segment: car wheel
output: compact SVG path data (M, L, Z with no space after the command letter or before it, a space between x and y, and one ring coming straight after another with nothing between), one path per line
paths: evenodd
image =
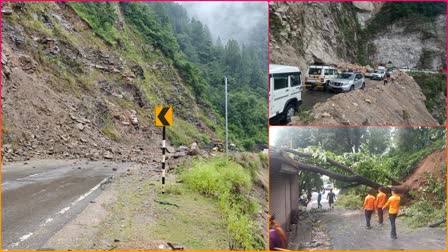
M309 86L305 88L309 90L311 90L309 91L313 90L313 86Z
M361 87L362 90L366 89L365 88L365 83L364 81Z
M291 122L291 119L295 112L295 109L293 104L289 104L286 108L285 110L285 114L284 121L287 123Z
M353 91L354 89L354 85L351 86L349 91Z

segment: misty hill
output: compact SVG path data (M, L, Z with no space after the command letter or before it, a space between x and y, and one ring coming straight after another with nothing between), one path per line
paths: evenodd
M2 62L3 74L2 96L4 160L20 160L36 157L53 157L131 160L139 161L150 160L160 152L161 130L154 127L154 106L159 105L174 105L174 126L168 128L167 136L174 145L185 145L197 140L203 147L216 138L224 137L224 95L223 76L227 75L229 79L229 139L245 150L255 148L257 144L267 143L266 58L259 52L268 51L255 42L243 44L231 39L224 44L214 43L206 25L188 17L186 10L178 4L172 3L12 3L3 16ZM261 35L253 34L254 41L259 41Z

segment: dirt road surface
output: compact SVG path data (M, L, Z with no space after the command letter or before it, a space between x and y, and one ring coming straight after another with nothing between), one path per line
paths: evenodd
M124 170L132 164L102 161L70 160L35 160L37 161L18 162L6 164L2 168L2 249L39 249L52 235L80 213L99 193L102 184L107 183L111 176Z
M308 110L312 110L312 109L315 104L324 102L338 93L334 93L328 90L326 91L321 90L323 89L319 89L315 89L311 91L306 89L303 90L302 95L302 102L301 109ZM383 84L383 81L379 81L367 79L365 79L366 84L366 88L372 88L377 86Z

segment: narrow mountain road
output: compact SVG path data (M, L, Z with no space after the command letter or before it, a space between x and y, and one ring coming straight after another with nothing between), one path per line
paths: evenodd
M25 162L9 163L2 167L2 249L39 249L51 236L82 211L99 193L102 184L107 183L113 174L121 172L131 164L101 161L71 160L38 160Z
M373 215L371 221L372 229L366 229L364 210L349 210L338 208L330 209L326 198L328 190L322 196L322 208L317 210L317 192L313 192L311 202L308 204L306 217L302 219L297 232L296 237L289 237L290 243L288 248L292 250L428 250L445 250L446 246L446 228L427 228L427 227L412 229L399 217L396 222L398 239L393 241L390 237L390 225L387 213L384 214L384 224L379 226L378 222L377 215ZM338 190L335 189L336 197L338 197Z

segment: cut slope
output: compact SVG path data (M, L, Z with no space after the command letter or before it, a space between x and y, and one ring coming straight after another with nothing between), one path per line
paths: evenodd
M3 158L7 161L54 157L71 158L109 159L139 161L149 161L159 154L160 137L161 130L153 126L154 115L153 106L163 104L175 105L175 124L178 130L189 128L182 137L183 145L195 140L205 143L215 135L208 124L218 124L218 120L208 105L196 100L192 90L183 80L178 70L156 45L145 44L138 33L128 27L125 19L121 25L126 31L126 41L115 47L97 36L87 24L66 3L27 3L25 4L12 4L13 14L3 16L2 59L3 78L2 85L3 135ZM168 134L168 138L175 137L175 134ZM206 123L200 118L208 118Z
M436 177L440 177L441 173L440 172L446 162L446 150L440 150L442 151L437 151L430 154L417 164L416 168L412 174L406 180L403 184L403 186L412 190L417 190L421 187L425 185L427 181L426 180L428 174L431 174Z

